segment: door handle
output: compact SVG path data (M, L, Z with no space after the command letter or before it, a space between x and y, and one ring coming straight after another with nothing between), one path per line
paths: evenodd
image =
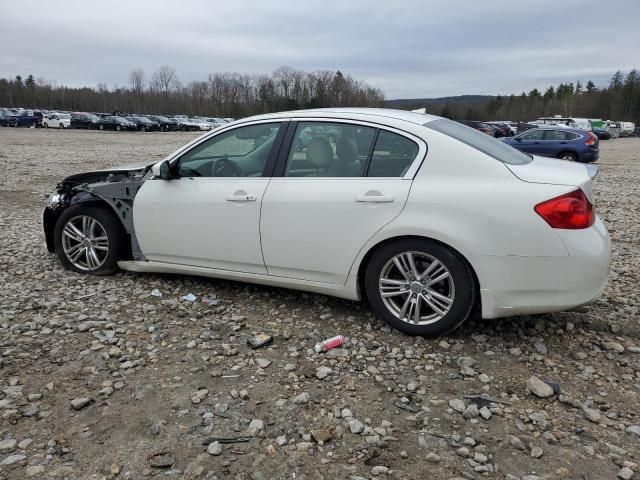
M389 203L395 201L393 195L368 195L358 195L355 197L355 201L358 202L385 203Z
M228 201L235 202L253 202L257 200L257 198L255 195L243 194L234 194L226 197L227 202Z

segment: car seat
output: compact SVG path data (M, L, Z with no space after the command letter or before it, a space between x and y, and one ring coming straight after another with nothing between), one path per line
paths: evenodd
M332 164L327 171L327 176L338 177L360 177L362 173L362 163L357 159L358 152L357 143L352 139L344 137L340 137L336 142L336 151L337 161Z

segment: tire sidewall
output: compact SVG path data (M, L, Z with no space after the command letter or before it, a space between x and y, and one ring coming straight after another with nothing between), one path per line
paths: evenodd
M434 336L443 335L453 330L466 320L471 312L476 298L476 288L472 272L462 257L455 251L437 242L424 239L408 239L397 241L383 246L373 255L367 267L365 275L365 289L370 304L376 316L392 327L409 335ZM396 318L387 308L383 302L378 289L380 273L388 260L394 256L406 251L416 251L423 252L437 259L449 270L455 287L455 293L454 302L451 308L443 318L433 324L425 325L413 325Z
M117 261L122 258L121 253L123 250L125 237L122 226L117 218L105 207L78 204L70 207L61 214L56 223L54 231L54 240L55 250L64 267L79 273L97 275L105 275L113 273L118 270ZM85 215L93 218L99 222L105 228L109 243L109 252L103 264L97 270L89 271L80 269L73 265L64 252L62 244L62 231L68 220L79 215Z

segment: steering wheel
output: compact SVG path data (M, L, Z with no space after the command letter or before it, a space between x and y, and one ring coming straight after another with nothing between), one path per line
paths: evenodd
M213 176L218 177L239 177L243 176L242 172L237 164L233 161L226 157L221 157L214 162L213 169Z

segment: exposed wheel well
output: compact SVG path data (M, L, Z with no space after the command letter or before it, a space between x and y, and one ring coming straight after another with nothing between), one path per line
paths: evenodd
M450 249L465 262L472 274L476 287L477 292L480 292L480 287L477 275L473 267L466 257L459 252L459 251L443 242L429 237L405 235L407 236L403 236L393 237L382 241L370 248L363 258L358 268L357 276L358 286L363 302L367 302L366 293L364 282L366 269L372 256L382 247L390 243L402 240L411 239L415 239L428 240L444 246ZM480 304L480 295L478 294L476 301Z
M122 221L112 207L108 203L101 199L95 198L85 199L79 201L73 202L73 198L70 206L82 205L89 207L98 207L102 208L110 214L117 220L121 227L121 233L126 238L125 247L122 252L123 257L122 260L128 260L132 259L131 238L122 224ZM43 218L43 225L45 232L45 237L48 251L53 253L55 250L53 237L57 221L63 210L64 209L57 209L53 211L46 209Z

